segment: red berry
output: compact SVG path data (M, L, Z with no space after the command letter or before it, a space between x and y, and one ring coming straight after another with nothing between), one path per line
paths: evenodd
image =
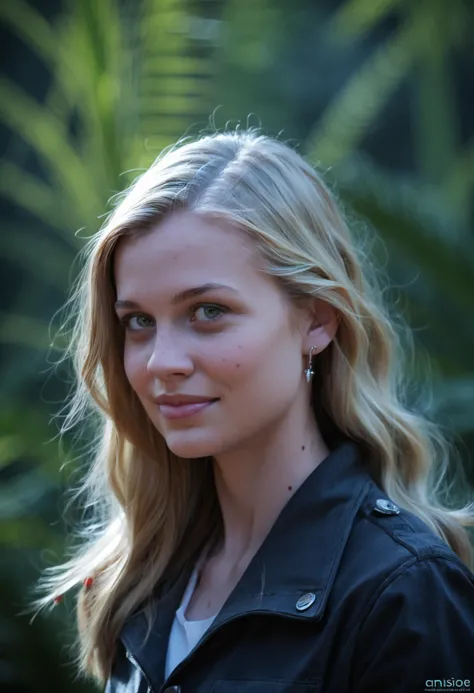
M84 580L84 586L86 589L87 591L91 587L93 583L93 578L91 577L89 577Z
M54 603L57 604L61 603L63 600L63 595L58 595L58 596L54 598Z

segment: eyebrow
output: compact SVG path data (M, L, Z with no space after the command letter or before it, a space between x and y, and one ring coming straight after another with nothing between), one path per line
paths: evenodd
M207 283L202 285L188 289L178 293L174 294L171 300L172 305L175 305L194 297L199 296L210 291L220 289L226 289L236 294L240 293L235 289L227 285L216 283ZM128 300L117 300L115 303L115 309L130 308L135 309L140 307L138 303Z

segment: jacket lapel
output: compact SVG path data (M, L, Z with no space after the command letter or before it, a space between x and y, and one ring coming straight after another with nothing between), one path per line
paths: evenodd
M370 479L360 456L360 451L354 443L347 442L331 453L309 476L282 510L265 540L214 621L209 632L218 628L223 622L240 615L255 612L266 612L303 620L321 620L357 512L368 490ZM297 601L305 594L312 594L316 597L311 606L302 610L297 609Z
M164 678L168 640L175 615L180 603L194 566L190 564L181 574L177 581L162 597L151 604L152 625L150 631L144 610L134 613L126 622L122 630L120 638L126 649L139 664L155 691L159 690L164 682Z
M353 441L345 441L325 458L303 483L284 507L266 538L204 637L208 636L228 621L253 612L274 614L304 620L321 620L357 512L368 490L370 479L366 461L362 459L361 448ZM173 586L152 605L153 624L147 639L148 624L142 610L127 620L120 639L142 668L153 687L158 691L163 683L168 640L174 618L194 567L191 562L186 568ZM307 595L312 603L301 611L297 607L298 600Z

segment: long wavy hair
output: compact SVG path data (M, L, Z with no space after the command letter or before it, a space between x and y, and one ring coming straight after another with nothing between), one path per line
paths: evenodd
M406 405L407 384L406 361L411 332L392 317L366 253L354 240L333 193L310 163L286 143L252 130L218 133L182 140L162 153L120 198L102 227L84 247L84 264L65 307L74 324L64 358L73 359L77 379L60 433L91 421L95 424L91 460L74 498L84 497L86 509L78 541L68 562L47 569L38 586L45 595L34 602L38 609L52 604L56 598L94 574L92 588L78 590L77 609L79 640L78 671L104 682L110 674L117 639L127 617L140 606L149 602L156 586L177 575L207 544L221 540L223 524L213 477L212 458L189 460L174 455L151 422L125 376L123 360L124 334L114 311L115 291L113 272L113 254L120 239L149 233L173 210L184 209L230 222L252 239L268 271L280 284L291 305L315 296L334 306L341 320L334 340L315 360L312 405L321 433L330 447L338 438L350 438L363 446L372 475L391 499L423 520L472 569L474 553L466 527L474 525L474 505L459 508L442 505L448 498L445 481L449 457L457 453L429 416Z

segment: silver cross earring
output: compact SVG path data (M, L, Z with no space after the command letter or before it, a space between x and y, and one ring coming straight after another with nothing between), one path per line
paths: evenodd
M308 367L309 368L305 369L306 381L309 383L314 375L314 372L312 368L312 351L318 349L314 346L313 345L310 349L308 357Z

